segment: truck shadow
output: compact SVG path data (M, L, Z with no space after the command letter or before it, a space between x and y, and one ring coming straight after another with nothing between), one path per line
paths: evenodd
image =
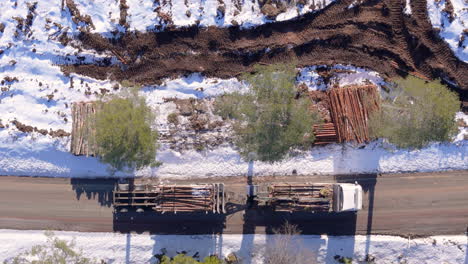
M364 232L366 236L365 245L365 250L364 254L366 258L370 257L371 253L370 251L373 219L375 195L375 188L377 181L378 174L374 173L375 174L347 175L339 175L335 176L336 182L341 183L353 183L357 182L363 189L364 194L363 197L363 206L362 210L358 212L355 216L353 220L355 226L353 231L342 235L353 235L353 243L348 242L346 245L346 252L340 256L351 257L354 255L354 251L356 242L355 241L357 233L357 219L358 215L367 214L367 217L365 221L365 230ZM327 249L328 247L327 253L332 254L336 249L345 246L343 245L339 246L334 244L334 241L339 244L339 240L335 239L329 239ZM326 260L330 260L332 256L328 256ZM363 234L362 233L359 229L359 234ZM351 231L351 227L348 229Z
M75 191L77 200L80 200L83 195L89 200L96 200L102 206L111 207L113 203L113 192L115 184L118 182L118 179L86 179L72 178L70 181L73 190Z
M225 227L226 215L221 214L203 213L169 213L163 214L156 212L152 212L148 211L139 213L140 212L128 212L122 213L113 211L113 228L114 232L127 233L131 232L140 233L148 232L148 233L152 234L189 235L212 234L222 234Z

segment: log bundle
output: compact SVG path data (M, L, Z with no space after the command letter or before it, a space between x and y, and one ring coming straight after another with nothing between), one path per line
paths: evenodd
M96 156L97 152L97 145L95 139L95 118L97 106L96 102L78 102L72 104L72 122L71 145L70 150L72 154L77 155Z
M314 125L313 128L315 136L315 139L314 144L317 145L327 144L334 143L338 142L338 137L336 131L335 126L333 123L329 122L329 123L320 124L318 125Z
M360 86L349 86L341 88L333 88L326 92L330 99L330 104L332 120L335 126L338 142L353 141L358 143L362 143L370 141L368 126L369 115L380 108L380 97L376 85L362 85Z
M224 212L224 184L208 184L206 185L161 185L157 187L156 191L158 194L157 205L154 209L159 212L195 212L200 211L218 213Z
M220 183L212 184L184 185L139 185L129 186L125 188L119 188L114 191L114 206L119 208L124 207L133 207L142 209L145 208L150 209L159 213L179 213L209 212L216 213L225 213L226 195L224 188L224 184Z
M275 211L286 211L290 212L307 210L317 212L327 212L332 210L333 194L333 184L276 184L269 186L268 194L269 202L275 209Z

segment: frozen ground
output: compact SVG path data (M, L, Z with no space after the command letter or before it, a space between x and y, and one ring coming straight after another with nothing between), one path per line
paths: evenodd
M71 133L71 103L79 101L95 100L108 93L114 93L119 84L108 81L100 81L75 74L65 75L57 65L80 61L99 63L112 54L98 54L92 51L81 50L72 42L66 46L61 45L62 37L83 30L82 22L75 23L66 7L63 11L60 4L40 0L35 6L23 0L14 1L0 1L0 21L5 27L0 37L0 175L22 175L64 177L90 177L109 176L108 168L94 158L76 157L68 153L70 137L56 138L36 132L30 133L20 132L11 122L16 121L47 132L61 130ZM249 173L258 175L289 174L294 170L301 174L390 172L468 169L468 143L464 135L468 133L467 128L462 128L454 143L447 144L434 144L427 148L417 151L396 150L381 142L374 142L366 146L336 145L315 148L275 164L259 163L250 164L243 161L232 147L226 145L212 150L179 152L170 150L164 143L157 157L164 164L156 169L145 169L134 173L138 175L164 177L238 175ZM233 78L226 80L205 78L198 73L186 77L167 81L163 85L146 87L140 92L146 96L149 104L158 112L157 129L167 129L167 115L174 105L163 103L163 98L171 97L184 98L203 98L246 89L246 85ZM91 14L94 27L90 31L107 32L116 26L119 10L117 1L88 1L76 0L75 4L82 14ZM369 82L379 85L384 82L376 72L344 65L337 65L332 68L339 72L329 82L341 85ZM300 70L297 82L303 82L312 90L322 90L326 88L323 78L317 72L318 65ZM148 2L127 0L130 25L149 19ZM163 2L162 11L186 3ZM194 4L194 9L200 10L198 5L209 5L209 0ZM226 0L226 14L230 14L230 2ZM206 16L202 16L201 20L212 21ZM251 5L252 1L244 1L244 5ZM242 14L253 8L243 8ZM204 9L204 14L211 11ZM75 55L78 51L82 56ZM245 15L246 19L253 17Z
M76 157L68 153L70 141L69 137L57 138L37 133L22 133L10 122L14 120L43 129L62 129L71 133L70 104L75 101L95 99L99 96L85 91L100 93L100 88L105 86L108 92L113 92L113 84L73 75L73 85L70 77L65 77L56 66L51 65L49 56L39 60L26 51L25 56L17 57L15 68L7 69L0 73L0 80L4 76L14 76L19 79L10 84L7 92L2 93L0 108L2 123L10 126L0 130L0 175L22 175L64 177L92 177L109 176L108 168L94 158ZM211 150L178 152L170 149L163 143L157 157L164 165L153 169L147 168L134 173L140 176L175 177L203 177L253 174L258 175L280 175L291 174L293 170L302 175L319 174L430 171L461 169L468 169L468 141L464 139L468 128L460 128L459 134L453 143L435 143L425 149L412 151L396 149L380 140L363 146L343 145L330 145L303 152L274 164L258 162L250 163L243 161L234 149L227 144ZM245 84L233 79L226 80L205 78L197 73L183 78L166 81L163 85L145 87L141 92L158 114L156 129L163 130L167 128L167 116L173 109L172 103L164 103L163 98L175 97L180 98L202 98L215 96L228 92L238 91L242 92L248 89ZM338 83L343 85L355 83L372 82L378 85L384 83L377 73L349 66L338 65L333 68L341 70L335 77L331 79L330 84ZM327 87L316 71L317 66L301 69L297 83L306 83L311 90L322 90ZM17 55L13 49L10 54L4 55L0 60L7 60ZM48 93L53 93L55 97L51 100L45 99ZM457 118L468 118L462 113L458 113ZM29 77L40 69L42 73ZM115 175L122 176L123 172Z
M159 254L164 247L169 255L174 255L178 252L186 251L188 255L194 255L197 251L202 258L212 254L225 257L230 253L234 253L243 260L243 263L262 263L262 258L266 246L274 244L277 237L270 235L197 235L193 236L173 235L157 235L135 234L61 232L60 232L54 232L61 239L70 240L75 239L77 248L82 248L85 256L104 260L108 263L154 263L154 254ZM338 237L326 236L301 235L295 238L295 242L299 242L304 249L313 253L318 263L339 263L334 260L335 255L346 257L352 257L355 263L362 263L367 254L374 256L376 263L383 264L389 263L428 264L442 263L453 264L459 264L468 263L466 236L439 236L417 239L411 239L389 236L342 236ZM43 244L46 239L43 231L32 231L0 230L0 261L6 260L38 244Z
M468 62L468 2L464 0L427 0L427 4L429 15L432 25L440 30L439 36L444 39L449 45L458 58L465 62ZM449 2L453 7L453 11L451 14L448 8Z

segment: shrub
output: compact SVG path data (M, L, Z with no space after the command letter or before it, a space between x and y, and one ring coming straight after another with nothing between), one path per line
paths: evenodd
M179 123L178 114L176 113L172 113L168 115L167 118L168 122L173 124L177 126Z
M273 236L272 242L267 245L265 251L264 264L283 264L285 263L290 264L316 263L314 256L310 251L306 250L303 244L298 239L301 232L296 225L293 225L287 222L278 229L274 230L275 236Z
M319 114L310 110L310 99L301 97L296 99L295 79L296 73L294 65L273 65L269 66L255 66L256 74L243 75L243 79L251 85L250 93L242 94L236 93L224 95L216 100L215 107L215 112L225 118L236 119L234 129L236 133L235 144L239 149L242 157L249 160L253 159L272 162L280 160L294 147L306 147L311 145L315 139L312 129L312 124L320 122Z
M405 79L398 80L392 93L387 95L388 98L383 102L381 110L370 117L369 127L371 136L378 138L386 138L392 143L401 148L421 148L433 141L450 141L456 132L456 123L454 117L459 108L460 103L456 94L450 91L438 81L427 82L415 77L409 77Z
M163 255L159 257L159 263L164 264L219 264L226 263L216 256L211 256L205 257L203 261L198 261L192 257L188 256L184 254L179 254L171 258L166 255Z
M17 256L12 259L6 260L3 262L6 264L42 264L61 263L80 264L103 263L102 261L98 262L89 258L84 257L82 252L75 249L75 241L70 241L62 240L56 237L53 232L47 231L45 234L47 238L46 244L33 246L31 250L21 253Z
M155 166L158 133L151 128L154 118L151 108L146 105L144 98L140 97L134 92L132 95L125 98L115 96L105 102L101 102L99 111L96 116L96 141L98 145L98 153L102 161L111 165L113 169L117 170L128 169L138 169L150 165Z

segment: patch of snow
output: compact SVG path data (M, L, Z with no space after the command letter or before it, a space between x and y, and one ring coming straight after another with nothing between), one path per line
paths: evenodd
M412 1L408 0L405 0L406 4L404 10L403 10L405 14L409 15L413 14L412 13L410 2Z
M266 247L274 245L277 235L162 235L72 232L56 231L55 234L58 238L70 241L74 239L76 243L75 249L82 249L85 256L89 258L101 259L109 263L156 263L154 255L166 251L169 256L173 256L182 251L186 251L190 257L198 252L201 258L211 255L217 255L224 258L232 252L245 263L262 264ZM390 236L351 236L301 235L293 237L293 245L299 245L312 254L318 263L336 263L335 256L351 257L355 262L364 261L367 254L374 256L377 263L405 263L412 264L455 263L466 263L468 257L467 252L467 236L436 236L424 238L412 239ZM0 230L0 261L10 260L18 254L31 249L32 246L46 243L46 238L43 231Z
M87 15L91 16L92 22L95 27L94 32L103 33L108 33L114 30L119 21L120 15L119 0L95 0L91 1L87 0L73 0L82 15Z
M454 140L455 142L464 140L464 139L468 137L468 115L462 112L457 112L455 119L458 122L462 122L461 126L458 127L458 133L455 138ZM464 121L459 121L459 120L463 120Z
M464 140L456 143L435 143L421 150L398 150L380 141L373 142L360 148L350 144L340 145L336 144L319 147L315 147L309 151L285 159L277 163L257 162L250 164L242 160L236 150L229 146L220 147L211 151L198 152L194 150L181 153L166 149L161 149L156 158L164 164L156 169L144 169L136 173L141 176L152 175L163 178L198 177L227 176L246 175L251 172L254 176L281 175L291 175L294 169L298 175L327 174L385 173L396 172L416 172L452 170L468 170L468 141Z
M381 76L376 72L350 65L342 65L338 64L328 68L326 65L316 65L299 69L299 73L296 79L296 83L303 83L307 85L310 90L324 91L333 86L334 85L343 86L355 84L358 85L369 83L371 83L379 87L385 84L385 82ZM326 69L334 73L328 84L326 83L324 78L318 72L319 69Z
M468 37L465 32L468 28L468 2L463 0L443 0L439 1L435 0L428 0L427 5L429 17L433 27L440 29L440 37L445 40L458 58L464 62L468 62ZM447 5L447 1L451 2L453 6L453 21L450 21L448 13L444 11ZM463 34L465 34L465 39L462 41Z

